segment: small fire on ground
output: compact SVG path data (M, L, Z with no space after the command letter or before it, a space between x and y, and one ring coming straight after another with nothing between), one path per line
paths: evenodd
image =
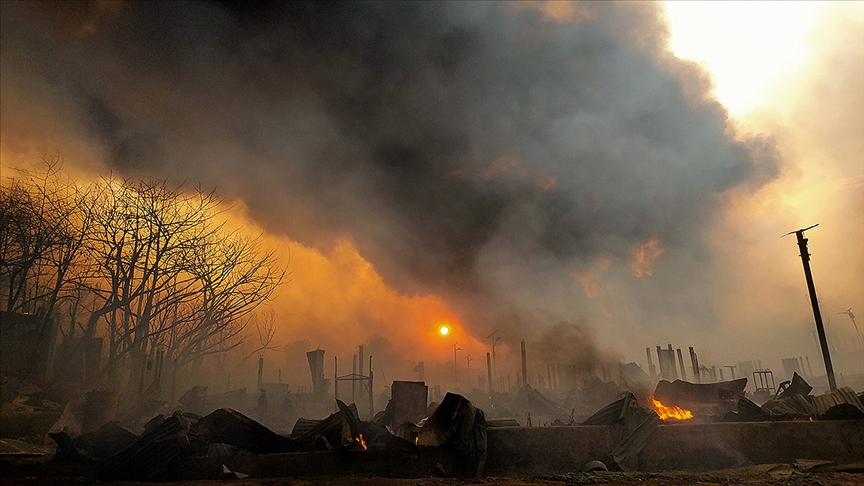
M651 402L651 406L658 414L661 420L673 419L678 420L686 420L694 418L692 412L676 406L666 406L652 396L650 398Z

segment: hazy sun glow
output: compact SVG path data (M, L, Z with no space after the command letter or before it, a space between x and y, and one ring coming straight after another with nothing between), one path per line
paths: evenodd
M765 104L771 92L783 78L803 66L810 54L807 37L827 8L828 2L783 1L676 1L665 3L672 32L671 48L678 57L695 60L705 65L715 75L716 95L733 116L741 116Z
M449 327L445 325L441 325L438 330L438 331L440 335L445 336L449 334L450 330L450 328Z

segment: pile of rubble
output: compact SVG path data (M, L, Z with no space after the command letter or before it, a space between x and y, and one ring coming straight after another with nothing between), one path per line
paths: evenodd
M857 420L864 419L864 393L857 395L854 390L848 387L842 387L832 392L814 396L810 394L814 388L795 372L792 379L784 389L782 386L775 398L759 406L745 397L738 399L737 410L727 415L726 420L753 421L792 420Z
M339 455L356 453L381 454L396 458L403 464L399 475L422 477L431 475L462 477L476 477L482 474L486 458L486 424L484 414L461 395L448 393L430 416L410 427L395 423L393 409L380 413L371 421L360 421L355 404L347 405L337 399L338 410L323 420L298 420L291 434L287 436L278 434L241 413L227 408L219 409L203 417L189 413L177 412L170 416L158 415L147 423L142 434L137 435L115 422L108 422L95 431L76 436L64 431L47 434L58 444L52 463L76 463L89 465L88 474L99 479L124 480L169 480L190 477L189 464L196 464L195 459L208 458L213 462L226 462L224 458L257 455L286 455L283 459L290 462L295 454L323 452ZM237 478L246 474L222 465L223 473Z

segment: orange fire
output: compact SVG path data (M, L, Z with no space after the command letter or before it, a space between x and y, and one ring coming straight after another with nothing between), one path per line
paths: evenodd
M367 445L364 439L362 434L358 434L358 437L355 439L356 443L357 443L361 446L362 450L367 450Z
M652 403L652 407L658 414L661 420L673 419L680 420L685 420L692 419L693 415L691 411L675 406L670 407L666 406L652 396L650 399Z

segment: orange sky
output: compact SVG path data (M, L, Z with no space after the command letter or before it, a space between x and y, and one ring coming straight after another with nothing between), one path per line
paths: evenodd
M850 307L864 317L864 129L864 10L861 4L833 10L807 37L812 55L761 103L761 109L735 121L739 130L775 138L783 163L779 178L752 194L747 191L725 195L723 218L715 224L708 236L715 246L717 278L721 288L711 299L723 323L722 329L694 329L691 335L678 335L676 346L694 345L703 350L700 360L725 360L722 365L759 357L778 362L785 354L819 356L811 335L812 319L794 237L779 238L783 233L816 223L821 226L809 232L815 282L824 306L829 335L838 348L848 349L853 335L846 317L836 313ZM432 379L447 380L452 366L454 342L458 341L460 365L466 354L476 359L470 365L479 369L487 348L485 329L470 331L443 299L434 295L405 295L387 284L350 239L342 239L325 249L308 248L285 237L267 237L271 244L281 249L292 276L269 306L276 311L279 328L276 340L283 344L304 340L328 351L327 374L333 354L348 364L355 345L386 336L403 363L387 362L386 379L415 377L404 365L424 359ZM53 101L45 86L23 87L4 77L4 89L14 90L16 96L3 96L4 123L0 129L0 162L6 177L8 168L25 166L38 157L60 153L70 171L83 175L102 171L104 155L98 145L79 136L78 128L67 123L67 107ZM596 324L598 346L623 360L644 361L645 336L628 334L627 308L618 313L609 311L609 321ZM585 273L574 276L574 286L592 298L611 298L603 280L610 261L604 255ZM650 280L654 261L663 258L662 236L634 249L633 273ZM589 21L564 4L554 4L547 12L563 21ZM662 342L677 331L673 323L659 327ZM452 333L442 338L436 331L443 321L451 325ZM507 363L508 349L502 345L499 360ZM239 203L234 217L242 219L243 206ZM773 349L776 342L784 342L784 350ZM261 231L257 225L248 223L251 232Z

